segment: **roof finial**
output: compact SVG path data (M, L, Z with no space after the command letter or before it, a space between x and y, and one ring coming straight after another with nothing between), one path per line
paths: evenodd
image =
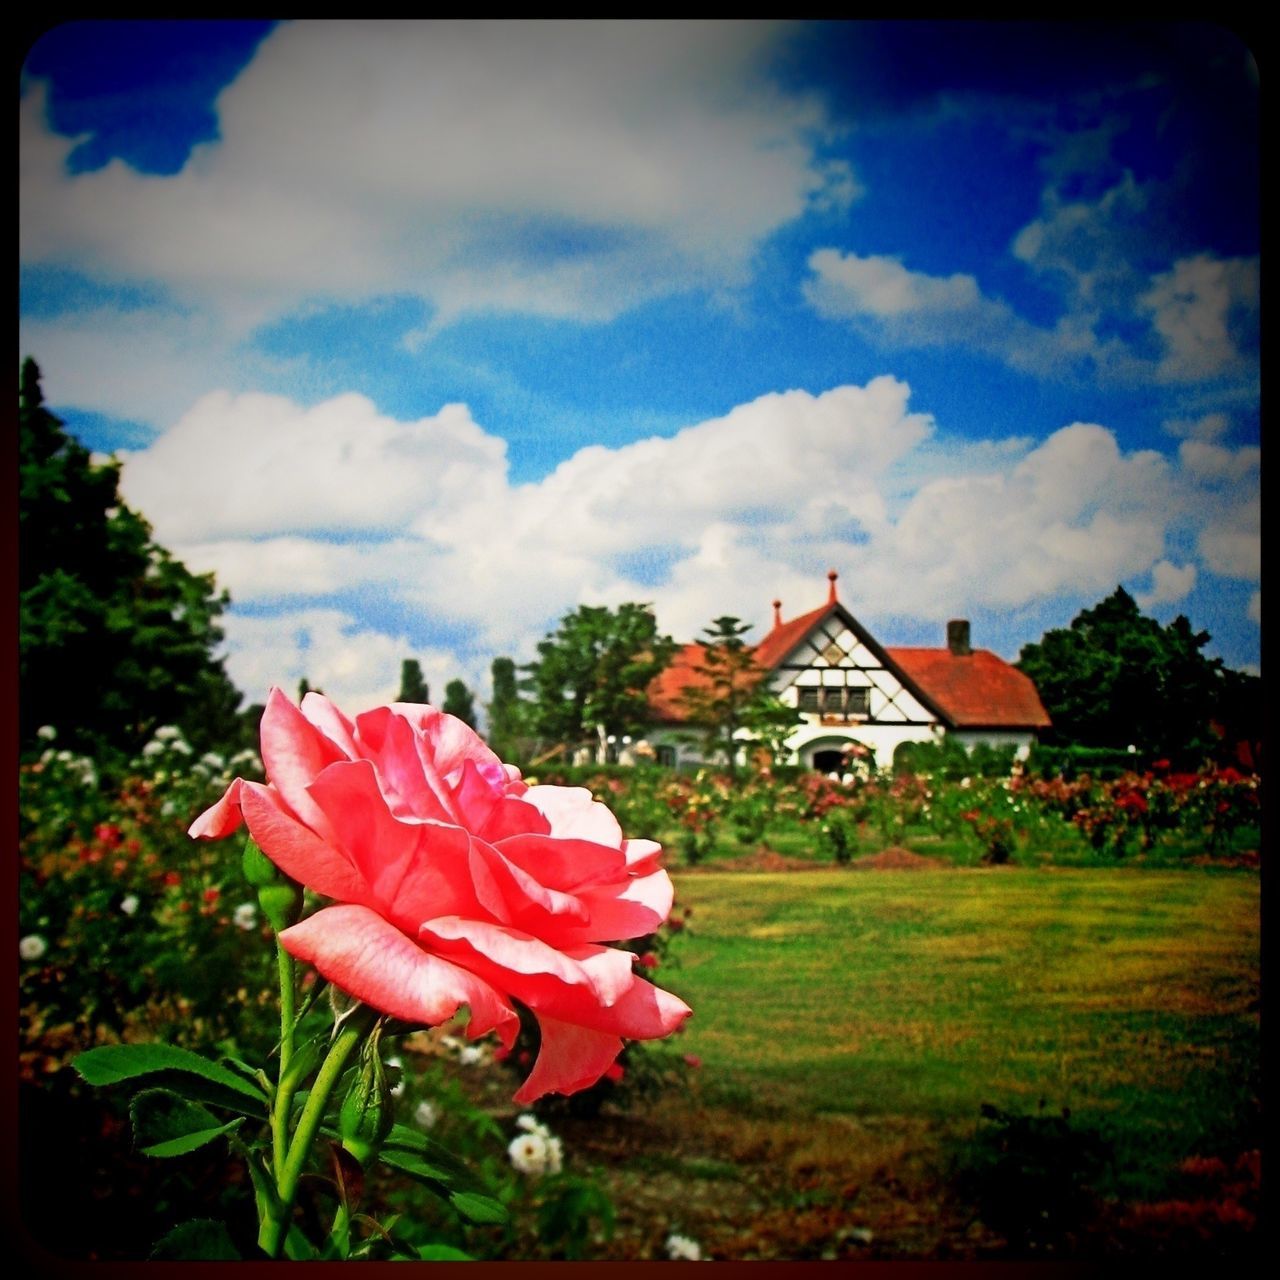
M772 602L774 613L773 625L775 629L782 626L781 606L782 602L778 599L774 599Z
M829 592L828 603L833 604L837 602L837 597L836 582L838 577L838 573L834 568L828 571L827 576L829 580Z

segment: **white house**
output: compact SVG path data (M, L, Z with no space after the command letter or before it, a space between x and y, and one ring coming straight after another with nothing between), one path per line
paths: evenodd
M871 753L878 768L890 767L896 749L903 743L937 741L948 735L964 744L1014 745L1022 758L1050 723L1032 680L992 652L970 648L968 621L948 622L946 648L882 647L837 599L835 570L830 571L828 600L821 608L783 622L780 601L774 601L774 627L752 650L773 692L804 716L787 742L791 761L825 772L843 771L851 755ZM682 700L684 690L700 681L699 670L706 647L696 642L680 649L669 667L649 686L653 722L645 737L662 763L673 764L701 761L701 747Z

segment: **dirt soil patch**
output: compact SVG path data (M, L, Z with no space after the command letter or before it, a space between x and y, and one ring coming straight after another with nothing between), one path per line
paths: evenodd
M735 858L719 860L694 867L680 867L680 874L737 872L754 873L825 871L839 869L837 864L787 856L767 846L762 845L750 853ZM872 855L868 855L852 860L847 866L854 870L917 870L950 868L951 864L944 860L918 855L902 847L894 846Z
M943 860L920 855L901 847L893 846L873 855L867 855L852 860L849 865L856 870L921 870L950 868L951 864Z

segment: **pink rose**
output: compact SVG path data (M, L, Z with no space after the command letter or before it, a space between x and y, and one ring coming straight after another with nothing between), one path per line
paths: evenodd
M540 1055L514 1100L524 1105L549 1092L573 1093L599 1081L628 1039L655 1039L675 1031L691 1011L684 1002L635 975L631 952L600 944L650 934L667 918L674 894L655 841L624 839L616 817L582 788L527 785L461 721L425 705L391 704L349 719L322 695L308 692L299 708L272 688L261 723L261 750L269 785L235 779L224 796L190 826L192 837L225 838L244 822L261 850L287 875L333 902L280 933L285 949L351 995L400 1020L435 1026L468 1005L470 1038L494 1031L509 1050L520 1028L513 999L533 1010L542 1030Z

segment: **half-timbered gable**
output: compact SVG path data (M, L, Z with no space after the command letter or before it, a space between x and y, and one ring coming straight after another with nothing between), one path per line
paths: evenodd
M829 575L828 601L821 608L784 622L779 601L775 601L773 627L752 652L771 691L802 717L787 743L793 761L827 772L842 772L854 756L871 756L878 767L889 766L898 747L905 742L935 741L949 734L969 746L981 742L1027 750L1049 721L1031 680L995 654L970 648L967 621L949 622L945 649L883 647L837 599L835 571ZM670 763L700 758L683 701L684 690L699 682L704 646L686 645L649 689L655 721L649 738L662 759Z

